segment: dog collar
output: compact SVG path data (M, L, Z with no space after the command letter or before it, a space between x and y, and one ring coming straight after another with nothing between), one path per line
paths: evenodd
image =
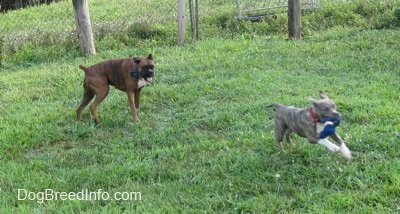
M136 69L132 69L132 72L131 70L130 74L132 77L140 78L140 74L139 73Z
M318 122L319 120L319 119L314 112L312 107L310 107L309 110L310 114L313 119L313 122L312 123Z

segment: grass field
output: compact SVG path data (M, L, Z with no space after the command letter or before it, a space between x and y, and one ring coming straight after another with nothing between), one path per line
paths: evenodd
M84 58L67 56L53 61L7 65L1 72L0 85L0 213L398 213L400 209L400 180L399 141L400 117L398 113L400 73L400 35L397 28L380 30L345 27L335 27L299 41L286 41L284 35L241 34L228 39L220 37L194 42L183 47L169 46L142 46L100 52L95 56ZM146 56L152 52L158 67L155 81L143 90L138 124L133 123L125 94L113 88L98 109L102 124L94 126L89 110L85 109L82 122L75 121L75 110L81 101L83 72L78 69L79 64L89 65L105 59L124 57L134 54ZM309 107L308 96L317 97L319 90L325 91L336 103L343 116L342 122L337 130L353 153L354 159L349 161L319 145L311 145L304 139L293 136L296 145L281 150L274 144L273 127L273 111L265 109L266 104L274 102L301 107ZM67 200L60 192L76 194L85 190L91 192L91 200ZM44 191L57 193L44 198ZM28 199L18 200L28 195L23 190L29 191Z

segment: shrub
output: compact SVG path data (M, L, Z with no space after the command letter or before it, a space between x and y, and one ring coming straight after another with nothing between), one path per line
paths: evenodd
M3 53L3 49L4 37L0 37L0 67L2 65Z
M164 39L165 37L165 32L156 28L145 23L134 23L129 26L126 32L127 35L131 37L147 40L150 39L158 38L159 39Z
M400 27L400 9L399 7L395 9L393 13L394 18L393 18L392 22L394 26L399 27Z

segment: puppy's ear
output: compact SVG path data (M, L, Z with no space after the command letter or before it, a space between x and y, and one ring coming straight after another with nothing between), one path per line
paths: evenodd
M152 54L149 54L147 58L148 59L153 60L153 58Z
M138 64L142 61L139 59L135 59L134 57L134 63Z
M318 101L311 97L308 98L308 99L311 103L313 106L317 106L318 105Z
M329 98L324 92L320 91L319 94L320 98L323 99L329 99Z

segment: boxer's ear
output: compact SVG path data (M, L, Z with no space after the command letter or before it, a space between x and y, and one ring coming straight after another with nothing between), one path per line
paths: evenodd
M152 54L149 54L147 58L148 59L153 60L153 58Z
M142 61L140 59L134 59L134 63L138 64Z

